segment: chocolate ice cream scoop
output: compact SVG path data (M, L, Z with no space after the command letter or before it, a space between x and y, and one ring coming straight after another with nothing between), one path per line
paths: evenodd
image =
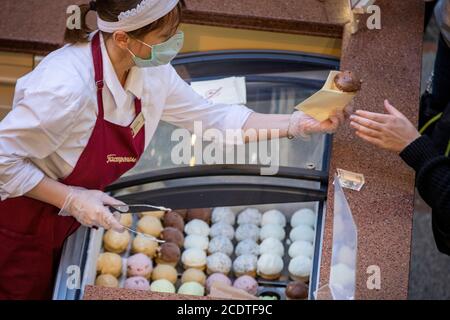
M177 210L172 210L175 212L180 215L183 219L186 219L187 211L189 210L185 209L175 209Z
M360 90L362 81L361 80L357 74L351 71L343 71L336 75L334 79L334 83L339 90L346 92L355 92Z
M187 213L186 220L186 221L190 221L196 219L202 220L206 222L206 223L210 223L211 219L211 214L212 210L208 208L200 208L198 209L189 209Z
M288 298L293 300L306 299L308 298L308 288L306 284L302 281L295 281L288 283L288 284L286 288L285 293L287 297Z
M175 265L177 264L180 258L181 254L180 249L175 243L167 242L166 242L159 247L158 251L158 255L156 259L157 263Z
M183 233L178 230L178 229L171 227L167 227L162 231L161 238L164 240L169 243L175 243L178 247L182 247L184 243L184 238Z
M177 229L181 232L183 232L184 228L184 221L182 217L177 213L174 211L173 211L165 214L163 224L164 222L164 227L172 227Z

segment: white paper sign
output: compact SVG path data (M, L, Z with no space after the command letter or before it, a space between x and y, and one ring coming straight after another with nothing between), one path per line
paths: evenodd
M234 104L247 104L246 89L246 84L245 77L230 77L216 80L204 81L192 82L191 87L199 94L206 99L211 101L215 103Z

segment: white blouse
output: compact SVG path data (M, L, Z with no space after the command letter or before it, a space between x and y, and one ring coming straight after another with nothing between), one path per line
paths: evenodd
M2 200L23 195L36 186L46 175L54 179L65 178L71 173L87 143L94 127L98 111L92 56L89 43L66 46L50 54L30 73L18 80L12 110L0 123L0 196ZM145 143L147 147L160 120L191 130L195 121L202 121L203 128L234 129L242 128L252 111L245 106L239 105L214 104L204 99L192 90L186 82L182 80L171 65L142 69L135 67L130 70L125 88L120 84L106 50L103 39L101 39L103 57L105 86L103 92L105 119L113 123L124 126L129 125L135 117L134 96L142 100L142 109L145 119Z

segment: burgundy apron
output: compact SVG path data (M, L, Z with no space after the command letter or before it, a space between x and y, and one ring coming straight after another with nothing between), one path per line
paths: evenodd
M54 281L64 241L79 227L79 223L72 217L64 217L58 216L59 209L51 205L24 196L0 201L0 299L51 299ZM145 130L144 126L135 136L130 127L124 127L109 122L104 119L104 112L102 94L103 84L103 66L99 33L92 39L92 51L97 89L98 115L92 134L72 173L61 182L67 185L83 187L89 189L102 190L135 165L144 151L145 137ZM135 98L135 111L138 116L141 111L141 101Z

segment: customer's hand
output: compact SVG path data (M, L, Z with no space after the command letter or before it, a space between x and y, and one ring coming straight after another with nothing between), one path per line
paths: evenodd
M387 114L374 113L360 110L356 111L355 114L350 117L351 122L350 124L352 128L356 129L356 135L366 141L378 147L399 153L412 142L418 138L421 135L411 122L400 112L385 99L384 106Z
M123 226L114 217L110 210L104 206L107 205L126 205L122 202L117 200L98 190L88 190L80 188L71 187L70 192L66 198L63 206L61 209L60 215L68 215L72 216L83 225L89 227L97 226L107 229L113 229L119 232L123 232L124 230Z

